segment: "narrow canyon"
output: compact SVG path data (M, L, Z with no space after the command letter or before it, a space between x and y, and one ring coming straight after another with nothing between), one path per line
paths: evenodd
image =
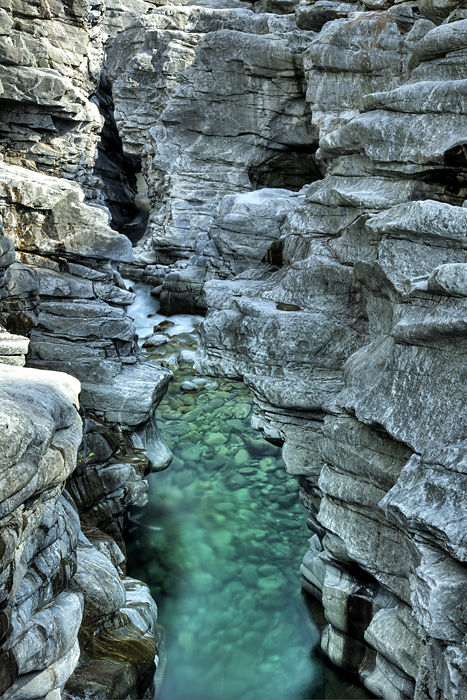
M465 700L467 693L467 369L461 358L467 353L467 5L460 0L203 0L0 0L0 699L5 700L108 700L130 698L239 700L377 698L389 700Z

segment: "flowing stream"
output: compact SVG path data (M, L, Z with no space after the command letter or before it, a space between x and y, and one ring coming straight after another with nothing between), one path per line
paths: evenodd
M159 696L164 700L260 700L312 698L368 698L368 694L321 663L314 650L319 641L319 630L310 615L300 584L299 565L309 532L305 527L306 512L299 502L297 479L287 476L279 448L265 441L250 425L253 397L245 385L236 381L198 376L187 359L196 348L198 317L186 315L165 318L157 313L158 305L146 285L132 285L138 296L130 311L142 342L159 323L170 338L166 344L147 350L148 358L169 367L175 373L167 394L157 410L158 423L163 438L175 455L168 470L150 475L149 505L133 511L128 536L128 573L147 582L159 606L159 620L166 632L167 666Z

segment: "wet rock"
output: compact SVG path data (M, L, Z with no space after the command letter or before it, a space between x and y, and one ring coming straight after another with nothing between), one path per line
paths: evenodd
M248 439L247 437L246 443L247 447L250 452L254 454L267 455L280 455L280 449L276 446L269 443L264 440L260 439Z
M267 457L262 459L259 462L259 466L260 470L267 473L268 472L274 471L277 469L277 465L275 461L275 460L272 459Z
M194 391L198 391L200 387L198 385L191 381L185 381L180 384L182 391L187 391L189 392Z
M145 340L142 347L147 348L159 346L166 344L169 340L169 337L167 335L160 333L155 333L151 336L146 340Z
M242 448L235 455L234 460L237 465L241 465L246 464L250 461L250 455L248 451L246 449Z
M224 445L227 441L227 436L221 433L217 433L213 432L208 435L204 438L204 443L209 446L215 446Z

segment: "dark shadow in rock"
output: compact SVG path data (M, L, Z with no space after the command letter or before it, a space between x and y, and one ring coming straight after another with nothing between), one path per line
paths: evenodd
M248 173L253 190L265 188L284 188L293 191L298 191L304 186L323 178L314 155L318 145L314 145L298 147L281 151L270 151L271 155L258 166L251 167Z

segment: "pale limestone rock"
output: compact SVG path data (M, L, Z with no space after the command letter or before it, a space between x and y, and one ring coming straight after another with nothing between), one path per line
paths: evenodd
M325 24L304 54L313 119L321 134L317 158L326 161L326 177L309 185L279 227L281 235L263 259L280 270L263 267L241 273L235 280L205 283L208 314L200 329L201 340L196 366L215 374L243 377L253 389L258 409L253 424L272 438L285 440L284 453L288 471L299 475L301 500L309 509L308 526L315 534L302 564L303 586L322 600L330 624L323 634L322 649L341 667L355 670L372 694L389 698L463 698L466 680L464 588L465 584L464 490L465 400L463 359L466 334L464 268L467 262L463 202L466 196L463 109L466 56L465 19L454 15L439 28L402 6L382 13L358 13ZM367 604L350 614L347 602L354 595L348 566L362 572L361 590L386 590L378 610ZM335 331L341 322L357 333L361 347L354 351ZM421 12L437 22L455 8L439 5ZM339 351L344 373L331 376L329 363ZM315 320L300 336L295 317ZM283 310L280 332L273 320L281 302ZM310 338L322 342L320 354L309 345ZM318 22L319 6L308 9ZM324 329L333 327L335 333L329 341ZM240 328L255 340L241 340ZM300 347L307 347L306 359L299 356ZM328 11L346 12L347 8L328 7Z
M156 624L157 610L146 589L131 581L132 603L126 611L126 586L120 582L124 560L122 534L127 507L147 502L145 423L150 419L171 375L140 362L134 326L122 308L135 300L107 261L132 261L130 242L110 228L99 177L115 175L115 165L108 159L95 165L99 135L104 122L99 106L107 118L103 136L108 148L111 117L103 81L95 97L103 72L103 35L99 28L104 8L99 0L68 3L27 3L7 0L0 11L0 144L0 217L0 304L0 388L2 396L2 452L0 511L0 693L4 697L58 700L81 655L77 640L84 604L85 622L95 624L93 640L101 640L100 628L104 622L117 645L123 636L126 644L146 649L141 666L105 664L104 693L118 680L122 698L141 691L142 678L148 686L159 662L160 630ZM78 410L79 376L86 379L87 409L97 406L116 423L115 430L86 418L84 440ZM133 452L131 435L126 435L124 463L107 464L119 447L121 428L140 427ZM112 205L118 205L132 194L123 175L119 187L107 189ZM167 447L153 439L150 447L153 460L168 463ZM82 538L78 507L91 542L83 557L77 541ZM32 336L28 360L35 368L21 369L30 340L25 335ZM114 538L94 527L96 512L99 525L110 530ZM103 461L87 469L88 454ZM107 393L102 385L94 391L93 381L113 385ZM72 376L39 369L67 369ZM93 490L94 473L102 489Z
M281 226L288 213L297 207L303 200L303 195L279 188L267 188L245 194L225 196L220 203L218 214L209 231L209 236L218 252L218 260L214 259L211 264L219 267L220 276L231 276L257 266L265 257L272 243L282 236Z
M365 632L365 640L383 656L410 676L415 679L425 654L425 646L419 635L416 621L409 606L400 603L397 607L379 610L374 616ZM393 639L399 640L397 646L392 643Z
M80 597L65 591L74 573L76 543L80 525L77 514L62 494L64 480L75 468L77 451L82 435L78 406L79 382L72 377L62 374L2 365L0 369L0 384L2 396L2 476L0 512L1 516L0 599L7 615L2 617L2 662L1 691L9 698L34 698L63 686L77 663L79 652L77 633L81 621L82 601Z
M0 162L0 210L4 225L3 234L13 242L17 250L45 255L58 254L87 257L103 260L132 261L131 245L127 238L112 230L108 225L108 216L101 208L89 206L83 203L84 195L79 186L72 182L29 171L25 169ZM31 215L24 220L23 207L32 210Z
M114 0L106 19L115 33L138 13L156 12L137 20L115 39L109 55L121 134L128 153L142 158L152 197L151 229L137 256L140 263L186 259L166 275L157 265L147 271L169 311L179 302L201 307L204 283L209 313L202 327L197 366L205 371L243 378L254 391L258 409L254 423L276 442L283 441L288 472L300 475L301 498L310 510L308 524L315 534L303 564L304 585L323 600L330 623L321 646L336 663L358 674L374 695L391 698L465 697L465 539L463 530L465 411L463 360L466 330L463 266L467 264L465 234L465 103L466 21L451 1L431 0L419 4L424 20L409 5L366 14L358 5L320 1L296 13L321 33L296 31L293 16L267 14L293 10L293 2L262 2L257 11L184 7L150 8L150 3L134 0L125 19L121 4ZM131 299L103 261L113 258L105 216L84 206L76 189L45 187L44 175L20 176L4 165L9 200L17 197L14 187L21 182L17 206L4 211L5 229L20 250L23 266L12 262L11 247L0 244L1 290L11 308L30 297L32 359L43 366L67 367L83 379L83 403L116 427L141 427L132 444L152 443L158 468L168 465L154 425L146 423L171 376L137 362L133 327L121 309ZM3 89L15 100L22 100L29 84L35 102L22 121L17 109L12 121L51 134L56 113L83 129L83 153L66 155L63 171L92 187L84 172L90 163L98 119L88 100L98 61L88 48L103 7L80 2L72 7L75 22L89 59L86 70L76 70L76 46L67 64L46 27L39 56L55 66L31 65L36 36L19 46L8 9L0 18L12 66ZM29 529L16 551L22 499L5 504L5 562L17 557L23 577L17 588L25 610L49 601L56 568L66 556L72 578L79 522L68 500L57 505L64 464L46 451L45 481L32 485L42 491L31 514ZM114 438L88 422L85 446L103 461L80 467L69 487L81 509L93 514L90 483L99 484L98 502L117 524L127 503L145 499L141 468L123 460L108 468ZM35 428L10 392L4 401L15 421L15 431L6 435L5 458L27 460ZM115 562L111 575L115 596L103 597L115 625L127 614L116 567L122 563L114 547L103 541L94 550L104 572L106 551ZM26 157L34 148L42 168L65 146L52 138L50 152L41 137L17 150ZM15 1L13 10L37 26L45 7ZM132 612L143 639L154 632L154 612L149 601L147 614ZM50 210L66 251L50 240L44 221ZM31 207L36 230L17 214L21 206ZM75 223L80 226L82 249L68 232ZM34 558L46 582L26 568ZM64 20L63 4L56 3L54 23ZM312 183L297 196L283 190ZM39 74L50 89L47 95L37 87ZM32 488L27 464L22 489ZM353 598L362 615L350 613ZM242 273L236 280L209 281ZM31 687L49 692L40 680ZM38 107L51 111L39 120ZM364 5L378 11L378 0Z
M292 17L285 15L256 14L244 9L212 9L180 7L164 7L139 20L115 38L109 50L109 75L113 88L117 120L126 152L141 156L153 208L145 238L135 253L138 264L170 262L193 255L209 257L211 248L207 231L214 222L217 208L224 195L246 193L258 183L296 187L320 175L312 154L317 136L311 128L300 77L302 52L311 34L298 31ZM143 98L134 110L135 85Z
M7 690L2 697L6 700L35 700L39 697L44 697L56 689L61 689L65 684L78 662L80 653L79 644L77 639L68 653L45 669L39 672L33 672L20 676L14 685Z
M65 592L58 595L53 601L52 606L36 612L33 617L28 620L27 625L19 623L18 617L12 623L12 630L4 648L12 651L18 666L18 671L21 675L42 669L52 664L59 658L65 655L75 644L82 618L83 606L83 598L74 592Z
M427 288L432 292L462 297L467 296L467 265L460 263L450 263L438 267L433 270L427 280Z
M301 0L295 10L297 25L300 29L311 30L319 32L327 22L337 19L347 18L350 13L364 9L363 6L358 3L336 2L332 0L319 0L310 3L308 0Z
M336 21L328 22L302 55L307 83L306 97L312 108L312 123L319 129L320 139L358 115L363 95L379 90L392 90L403 83L414 45L433 25L429 21L422 26L417 22L410 7L394 7L383 13L358 13L359 6L342 3L327 3L335 5ZM316 3L310 10L316 16L319 12L320 4ZM337 19L340 13L345 18ZM353 10L353 15L346 19Z
M97 143L103 123L98 107L90 98L97 88L104 63L103 35L99 28L104 7L102 2L80 2L70 11L68 4L59 0L51 5L47 3L3 2L2 23L4 36L0 53L0 80L3 90L0 96L0 141L6 162L66 178L77 180L86 190L88 196L98 198L99 179L93 174Z
M120 609L126 603L126 596L124 587L117 572L111 565L108 558L92 546L82 533L80 534L77 551L77 570L72 582L73 588L83 594L84 598L83 623L84 627L95 626L101 618L105 618Z

